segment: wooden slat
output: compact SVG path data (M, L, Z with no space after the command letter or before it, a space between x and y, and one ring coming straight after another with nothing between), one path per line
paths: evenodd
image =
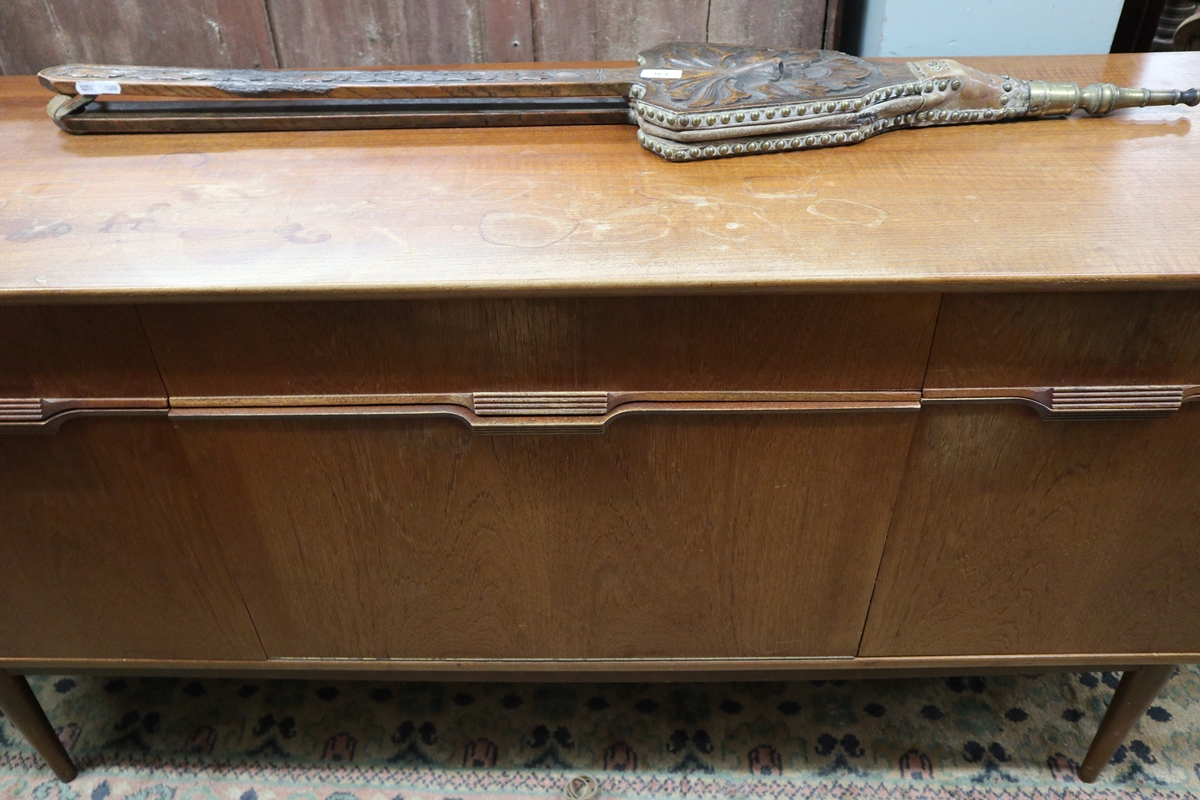
M16 674L175 676L179 675L257 679L271 672L278 678L366 680L454 680L499 681L543 679L552 674L569 675L571 681L749 681L812 680L1028 674L1032 671L1076 673L1104 669L1119 672L1150 664L1187 664L1200 662L1200 653L1068 654L965 657L698 659L491 659L484 661L468 659L391 659L385 660L281 658L259 661L100 659L0 659L0 668Z
M192 0L177 3L148 0L44 0L4 0L0 5L0 74L26 74L61 63L110 63L250 68L276 66L267 18L262 3L255 0Z
M833 50L842 50L841 42L845 16L845 0L827 0L826 9L826 15L822 48Z
M520 61L531 61L534 56L529 0L303 0L267 0L281 67L301 68Z
M667 3L644 0L580 0L568 3L557 0L532 0L535 59L545 61L584 60L630 60L642 51L664 42L677 41L706 41L706 22L708 14L708 0L679 0Z
M827 10L825 0L804 0L786 3L775 0L712 0L708 26L708 41L735 44L749 43L763 47L803 49L818 49L824 45Z

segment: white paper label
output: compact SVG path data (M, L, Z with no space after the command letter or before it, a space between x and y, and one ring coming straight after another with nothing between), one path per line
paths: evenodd
M640 77L644 78L659 79L678 79L682 78L682 70L662 69L643 69L640 73Z
M121 87L119 83L114 81L89 81L85 82L76 82L75 87L76 93L82 95L116 95L121 94Z

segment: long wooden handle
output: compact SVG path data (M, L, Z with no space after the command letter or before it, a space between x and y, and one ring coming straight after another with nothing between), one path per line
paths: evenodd
M534 97L601 97L626 96L638 73L637 69L603 68L522 70L300 70L204 69L94 65L66 65L43 69L38 76L43 86L59 94L93 96L118 94L125 95L182 98L293 98L368 99Z

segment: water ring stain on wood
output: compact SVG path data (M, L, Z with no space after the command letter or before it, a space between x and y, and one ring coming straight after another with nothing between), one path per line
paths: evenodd
M485 214L480 224L480 232L483 239L492 244L515 247L530 248L546 247L561 241L574 232L578 225L576 220L541 215L496 211L492 211Z

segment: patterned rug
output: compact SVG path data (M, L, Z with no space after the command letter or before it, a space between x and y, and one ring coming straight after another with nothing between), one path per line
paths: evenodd
M1182 668L1093 787L1081 784L1074 774L1120 676L1112 673L934 679L696 684L538 684L396 683L63 677L33 677L31 683L82 771L75 783L60 785L6 719L0 718L0 798L40 800L510 800L561 796L571 778L588 773L600 783L596 798L983 798L990 800L1189 798L1200 796L1200 668Z

